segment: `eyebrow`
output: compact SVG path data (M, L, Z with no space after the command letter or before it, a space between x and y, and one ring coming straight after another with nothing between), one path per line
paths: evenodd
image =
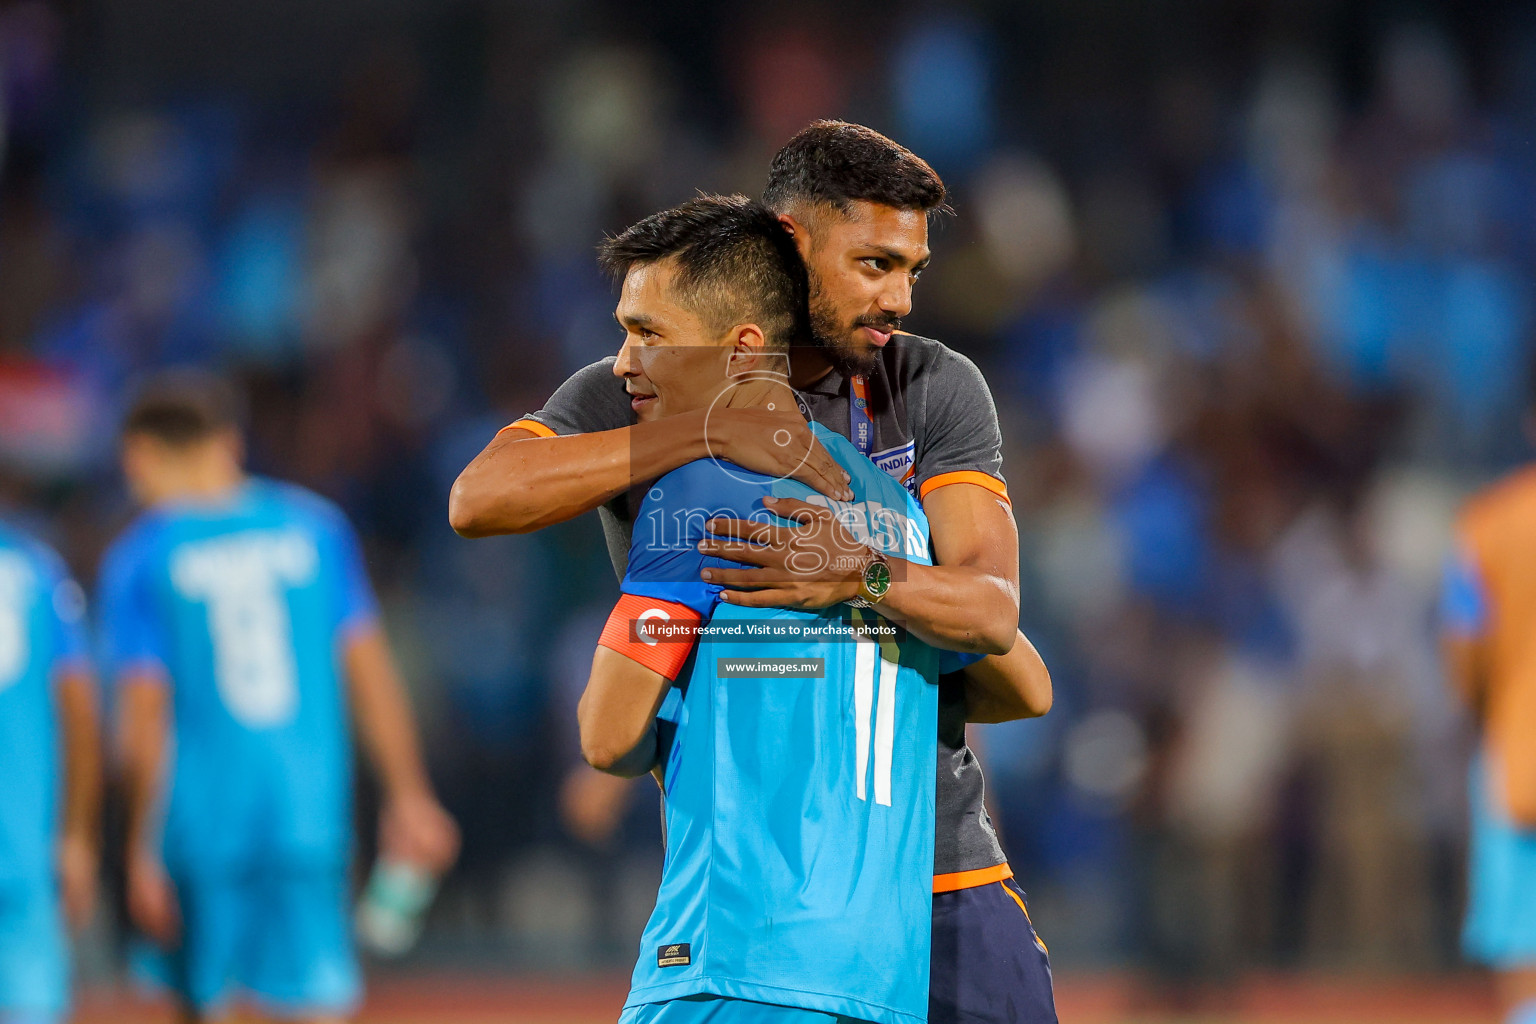
M630 314L622 316L615 310L614 319L622 326L628 328L637 328L655 331L658 322L646 314Z

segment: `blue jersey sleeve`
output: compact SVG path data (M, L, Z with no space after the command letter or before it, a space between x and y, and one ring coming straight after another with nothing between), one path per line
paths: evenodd
M359 538L350 523L338 512L332 526L337 562L334 570L339 573L338 586L339 603L337 624L338 632L344 636L376 624L379 617L378 602L369 577Z
M1448 561L1443 577L1440 605L1442 624L1447 634L1462 639L1475 639L1485 634L1489 620L1489 602L1481 573L1469 552L1459 550Z
M708 458L685 465L658 480L647 493L634 522L627 570L621 585L622 592L686 605L707 620L718 604L722 586L704 582L699 575L706 566L738 567L738 564L703 555L697 545L709 534L704 525L713 517L773 520L760 501L770 493L770 481L738 469L728 469Z
M939 674L949 674L961 671L982 659L984 655L977 653L968 653L956 652L940 649Z
M132 533L115 544L104 561L99 588L102 669L115 681L133 669L146 669L163 675L168 673L170 655L160 616L155 614L153 589L151 583L151 549L144 534Z
M86 668L89 658L89 647L86 634L86 605L84 591L69 574L61 559L50 552L43 560L42 578L47 606L47 623L52 635L51 647L54 652L54 670Z

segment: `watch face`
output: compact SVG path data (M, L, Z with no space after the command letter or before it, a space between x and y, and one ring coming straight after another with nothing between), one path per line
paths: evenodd
M889 565L882 561L875 561L865 568L864 575L865 586L870 593L877 596L883 595L889 588L891 584L891 574Z

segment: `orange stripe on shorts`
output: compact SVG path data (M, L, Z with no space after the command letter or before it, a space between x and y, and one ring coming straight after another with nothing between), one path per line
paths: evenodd
M948 892L977 887L1012 877L1011 867L1005 862L989 867L936 875L933 879L933 892L938 893Z

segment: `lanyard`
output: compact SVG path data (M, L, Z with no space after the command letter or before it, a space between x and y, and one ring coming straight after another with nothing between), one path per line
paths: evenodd
M860 452L866 456L870 454L873 443L873 419L869 407L869 387L868 378L862 375L854 375L849 378L850 386L850 403L849 407L850 429L849 435L850 439Z

